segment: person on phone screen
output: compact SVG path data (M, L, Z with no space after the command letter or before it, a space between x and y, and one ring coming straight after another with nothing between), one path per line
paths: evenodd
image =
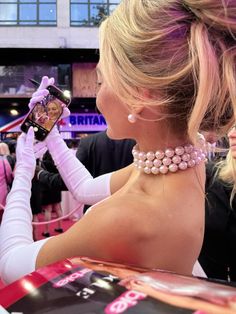
M34 109L29 118L38 124L43 127L45 127L46 122L50 119L49 118L47 114L47 110L45 106L43 104L39 103L34 107Z
M198 130L210 125L220 134L226 132L233 123L234 118L232 112L235 92L236 74L235 67L236 5L235 1L206 0L200 1L123 0L100 26L100 58L97 68L97 107L107 121L107 135L113 139L133 138L137 143L133 151L134 162L126 168L100 176L94 179L69 149L56 128L51 131L41 145L33 146L34 133L32 128L18 138L16 175L3 218L0 234L0 274L4 281L10 282L29 272L59 260L74 256L85 256L149 268L158 268L187 275L191 275L202 245L204 233L205 195L205 155L202 149L202 138L199 142ZM43 145L47 147L65 183L76 199L82 203L93 205L89 212L65 232L57 236L33 242L31 231L31 219L29 205L31 179L35 170L34 150L40 150ZM30 101L30 107L48 94L47 86L55 83L52 78L44 77L39 88ZM17 227L17 232L11 227L14 223ZM15 268L16 259L20 266Z
M44 124L44 128L46 128L49 132L57 120L60 116L62 112L62 108L60 100L54 99L50 101L49 101L46 106L47 110L48 118L46 122Z

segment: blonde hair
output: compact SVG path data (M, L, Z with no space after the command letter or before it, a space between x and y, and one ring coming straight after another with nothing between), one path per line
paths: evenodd
M0 142L0 155L10 155L10 151L8 145L6 143L2 142Z
M233 119L232 105L236 106L235 89L236 84L235 61L236 7L236 2L232 0L225 2L221 0L123 0L109 17L100 26L100 60L101 68L104 78L119 98L131 107L142 105L150 106L158 105L162 108L162 118L168 119L173 118L169 124L175 131L181 132L195 139L198 130L210 128L222 133L233 124ZM149 97L144 95L139 90L147 90Z
M232 156L232 154L230 150L229 150L225 160L218 162L216 166L217 168L216 176L217 176L228 186L232 188L230 199L230 203L232 207L232 202L236 192L236 161Z

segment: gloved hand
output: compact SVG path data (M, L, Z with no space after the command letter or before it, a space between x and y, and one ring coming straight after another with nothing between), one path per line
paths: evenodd
M34 132L32 126L25 135L23 132L18 139L16 150L16 169L12 189L8 195L0 230L0 269L1 279L7 284L35 270L36 261L38 253L41 248L48 239L34 242L32 236L32 212L30 206L31 188L36 164L36 160L33 152ZM16 268L16 260L18 264Z
M47 76L43 76L42 80L41 81L40 85L35 93L32 94L32 98L31 98L29 103L28 105L31 110L35 104L43 100L49 93L50 92L46 89L49 85L53 85L55 80L53 79L55 78L48 78Z
M39 87L35 93L33 93L32 97L28 105L31 110L35 104L43 100L49 93L48 89L46 88L50 85L54 85L55 80L54 80L53 76L52 78L48 78L47 76L43 76ZM70 115L70 112L66 105L62 104L63 110L63 112L61 118L64 118Z
M31 178L33 178L35 170L36 164L36 159L34 153L33 144L34 146L34 132L33 127L30 127L27 134L23 133L20 135L17 141L16 152L16 172L22 171L22 169L26 172L27 172L28 177L30 174Z
M51 78L46 77L48 76L43 76L39 87L35 93L33 94L28 106L31 110L35 104L43 100L49 93L50 92L46 89L49 85L53 85L55 81L53 77ZM36 157L37 158L41 158L47 150L47 142L45 141L41 141L43 142L39 142L34 145L34 153ZM59 133L56 125L54 127L48 135L47 137L47 141L49 142L53 142L54 138L53 134L59 136ZM63 108L63 112L61 118L64 118L70 115L70 112L68 108L62 104Z
M33 93L32 98L31 98L28 106L31 110L33 108L35 104L43 100L49 93L50 92L46 89L49 85L53 85L55 81L53 77L50 78L46 76L43 76L39 87L35 93ZM34 153L36 158L42 158L45 153L47 150L47 143L48 142L44 141L43 142L39 142L34 145ZM53 133L59 135L59 133L57 129L57 126L54 126L54 127L47 137L47 140L52 141L53 141ZM64 118L69 116L70 115L70 111L67 107L62 104L63 108L63 112L61 118Z

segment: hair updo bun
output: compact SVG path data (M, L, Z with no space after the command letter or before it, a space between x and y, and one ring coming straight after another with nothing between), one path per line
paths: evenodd
M236 13L235 0L226 0L228 1L220 0L204 0L200 1L192 0L184 0L183 5L189 12L191 14L195 16L195 18L209 26L211 28L217 30L229 32L231 35L236 33ZM223 5L223 10L222 8Z

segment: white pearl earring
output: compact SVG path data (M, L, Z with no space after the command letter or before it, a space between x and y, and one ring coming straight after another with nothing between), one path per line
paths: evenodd
M128 121L131 123L135 123L137 120L136 115L132 114L129 114L128 117Z

